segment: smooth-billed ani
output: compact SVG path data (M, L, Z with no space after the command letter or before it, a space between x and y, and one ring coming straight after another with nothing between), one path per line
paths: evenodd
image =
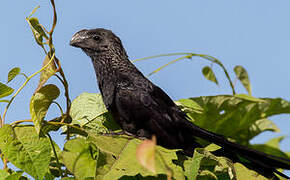
M185 154L192 155L195 147L202 147L196 140L196 137L201 138L209 142L214 143L222 147L216 154L225 156L235 161L241 162L246 166L257 171L267 177L272 177L276 178L274 172L285 177L286 176L277 171L276 168L290 169L290 160L277 157L231 142L221 135L210 132L195 125L188 120L186 115L173 101L164 91L150 81L131 63L119 38L109 30L99 28L90 30L82 30L76 33L70 41L70 45L81 48L91 59L93 63L102 97L108 111L111 112L115 120L121 127L125 131L137 136L149 138L153 135L156 135L158 144L167 148L183 149ZM248 161L241 161L241 157Z

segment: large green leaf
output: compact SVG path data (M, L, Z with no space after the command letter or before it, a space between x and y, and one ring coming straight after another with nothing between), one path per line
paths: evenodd
M14 92L14 89L11 88L4 84L0 82L0 98L2 98L8 96Z
M38 133L40 133L42 127L43 121L49 108L49 107L53 101L54 100L58 97L60 93L59 89L55 85L51 84L44 86L37 92L32 96L30 103L30 114L32 118L33 122Z
M217 96L207 96L192 98L185 100L180 100L179 102L184 108L188 115L192 120L196 124L206 129L226 136L235 139L238 143L242 144L247 145L252 138L265 131L272 131L276 132L280 130L272 122L267 119L270 116L283 113L290 113L290 103L280 98L273 98L275 99L267 98L255 98L245 95L240 96L222 95ZM202 110L197 112L195 108L199 106Z
M80 95L75 99L73 101L71 106L70 115L72 119L72 124L77 124L83 127L91 129L96 133L100 132L104 132L107 128L114 130L118 129L118 127L114 122L110 116L102 100L102 98L100 94L90 93L83 93ZM109 123L107 122L110 121Z
M90 134L88 138L88 141L94 144L99 148L101 153L103 157L101 159L104 161L98 161L98 172L102 172L96 177L99 179L117 179L123 176L135 176L139 174L143 177L150 176L155 176L159 174L168 175L168 172L172 171L172 177L176 179L184 179L181 167L173 163L174 160L177 160L176 150L168 150L162 147L158 146L156 148L156 166L156 174L144 168L138 161L136 157L136 151L137 147L141 144L140 140L127 137L119 137L105 136L101 136ZM101 139L105 137L105 140Z
M77 179L94 179L96 171L96 167L98 155L98 150L86 142L86 140L81 138L77 138L66 142L64 146L64 150L61 155L61 159L68 169L70 171L74 174Z
M17 167L23 170L29 174L36 179L42 180L48 169L49 164L51 156L50 157L51 149L49 139L45 137L40 137L32 126L21 126L12 128L12 126L8 125L4 125L0 130L0 148L5 157L13 164Z

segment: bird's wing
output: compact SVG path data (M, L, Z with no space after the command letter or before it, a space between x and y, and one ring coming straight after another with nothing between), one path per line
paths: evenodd
M186 116L175 104L168 96L165 92L164 92L158 87L154 85L151 82L147 84L147 87L144 87L144 83L142 83L142 86L125 84L127 86L119 86L116 90L115 98L116 110L118 115L117 119L123 128L131 133L136 134L141 130L143 133L143 131L150 136L154 134L157 138L159 140L158 144L165 144L169 148L176 148L184 141L183 138L182 132L180 132L178 125L176 122L176 116Z

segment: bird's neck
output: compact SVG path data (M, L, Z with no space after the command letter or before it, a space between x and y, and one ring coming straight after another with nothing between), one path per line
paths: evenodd
M101 53L97 54L92 57L91 57L96 73L98 81L100 88L101 88L105 85L114 85L120 81L125 77L123 76L128 76L127 78L131 78L129 76L135 75L141 74L141 73L130 61L127 56L126 52L122 51L123 52L109 52Z

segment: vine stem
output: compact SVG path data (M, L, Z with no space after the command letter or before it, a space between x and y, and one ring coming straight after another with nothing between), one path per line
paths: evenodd
M142 58L136 59L132 61L133 63L139 61L150 59L161 57L172 56L185 55L189 55L193 56L195 54L193 53L170 53L166 54L163 54L152 56Z
M50 141L53 151L55 157L57 162L57 165L61 175L62 178L63 176L63 175L61 167L57 154L54 146L53 141L49 133L47 133L47 135Z
M21 120L12 122L10 125L16 125L23 122L34 122L30 119L26 119L28 120Z
M229 75L229 74L226 69L220 61L212 56L208 55L200 54L196 54L196 56L198 56L208 60L219 65L223 70L230 84L232 91L233 95L235 95L236 94L233 83Z
M32 78L37 75L37 74L41 72L53 61L55 54L53 54L49 62L39 70L38 71L34 73L26 79L26 80L16 92L12 97L9 102L5 108L2 118L1 123L1 127L5 126L4 125L5 117L8 110L8 109L15 98L26 85L30 80Z
M175 56L182 55L186 55L182 57L174 60L165 65L161 66L161 67L149 74L150 75L156 72L157 72L168 65L169 65L178 61L186 58L190 58L194 56L200 57L202 58L218 65L222 68L228 80L232 90L233 95L235 95L236 94L233 83L230 77L228 72L221 62L217 59L212 56L203 54L189 53L170 53L166 54L163 54L152 56L142 58L138 59L136 59L132 61L133 63L139 61L150 59L161 57Z
M187 56L183 56L174 60L173 60L166 64L160 67L149 74L148 76L150 76L155 73L156 73L167 66L174 63L184 59L188 59L192 57L192 55L185 55Z

